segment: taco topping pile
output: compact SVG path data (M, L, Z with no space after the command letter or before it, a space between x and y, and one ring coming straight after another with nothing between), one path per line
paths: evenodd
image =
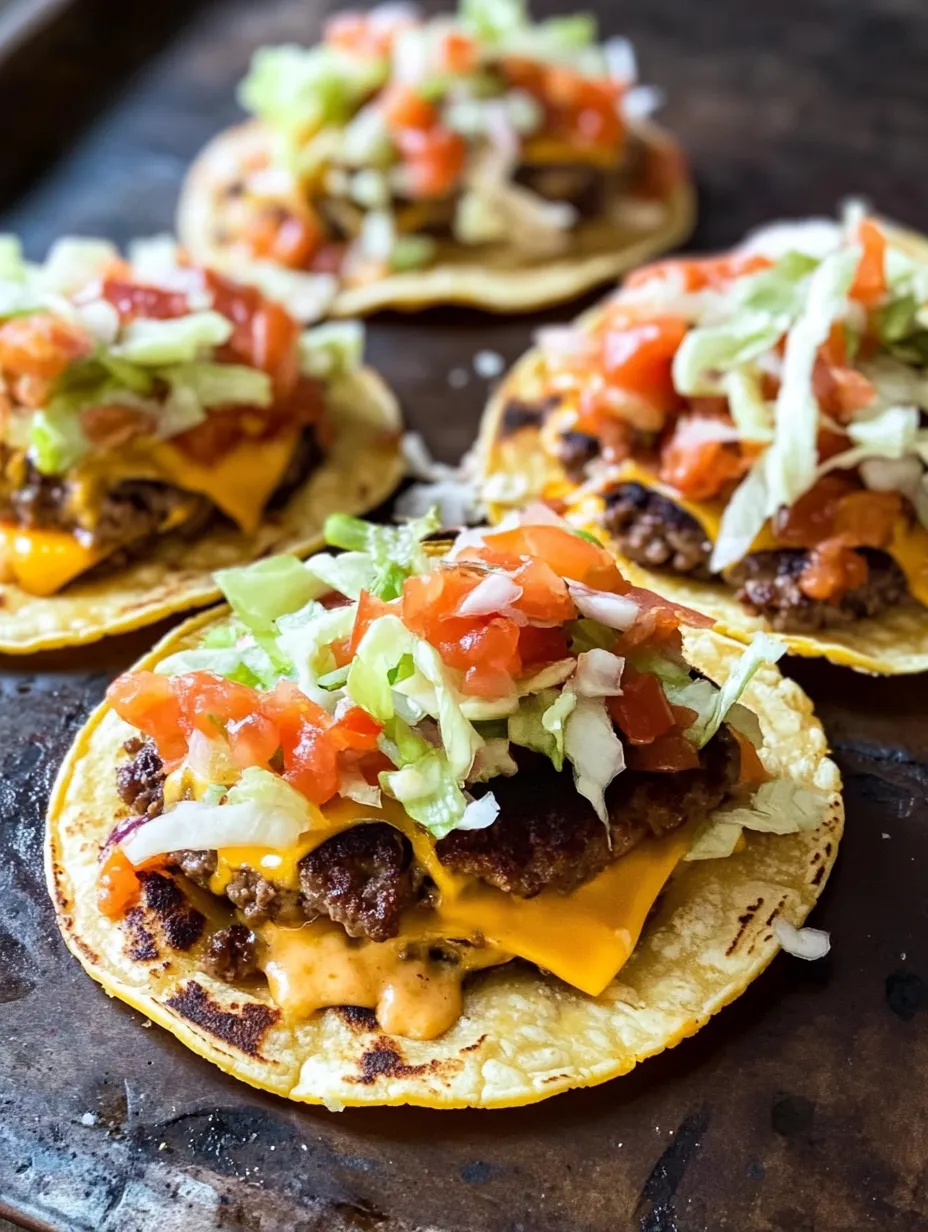
M744 844L743 826L785 833L816 824L820 810L799 808L802 789L764 768L758 719L737 701L758 666L781 653L766 637L749 646L721 688L691 673L682 654L681 625L707 625L705 618L625 582L607 551L540 505L496 527L441 536L435 514L395 529L336 515L327 524L327 540L343 553L274 558L217 575L234 617L212 626L199 644L116 680L107 693L110 705L134 730L116 777L127 811L101 849L97 892L100 911L117 918L134 904L147 879L180 871L234 909L234 921L214 932L198 961L213 977L237 983L263 971L275 1003L296 1019L333 1004L368 1007L387 1031L424 1039L444 1032L461 1012L461 982L468 972L522 956L593 996L603 991L629 956L654 901L679 859L727 856Z
M213 518L224 516L246 532L255 531L269 502L285 499L320 460L328 444L325 383L359 364L363 338L354 322L304 332L292 313L256 289L189 265L168 239L138 243L126 261L105 241L70 239L57 241L43 265L27 265L13 237L0 237L0 578L36 595L50 595L97 566L113 568L166 532L197 533Z
M748 609L781 630L806 630L845 624L913 600L928 605L928 379L928 268L889 240L879 223L852 210L843 225L775 226L728 255L704 259L674 259L645 267L630 277L592 324L544 332L539 370L532 374L531 404L514 403L512 413L535 413L547 454L557 459L570 479L554 494L581 508L590 496L598 499L602 523L623 555L639 564L699 579L724 578Z
M684 172L673 156L648 148L632 127L656 102L653 91L635 87L635 57L624 39L598 45L594 18L583 13L532 24L524 0L462 0L458 15L426 18L411 4L384 4L368 12L344 11L327 20L321 45L308 50L291 45L258 50L239 99L273 135L273 147L250 158L241 179L230 185L222 206L222 244L237 248L241 257L331 275L353 285L430 265L442 239L473 247L503 243L521 250L526 259L547 258L567 250L576 227L587 217L609 218L622 208L624 225L653 227L655 211Z

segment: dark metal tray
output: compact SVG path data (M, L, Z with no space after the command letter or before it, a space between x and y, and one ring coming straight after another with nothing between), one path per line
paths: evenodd
M32 1228L124 1232L183 1229L424 1231L733 1232L846 1232L859 1229L928 1230L928 986L923 982L928 936L928 705L922 680L873 681L818 664L786 664L815 698L847 782L848 834L815 922L833 933L833 955L815 966L781 956L744 996L693 1039L615 1083L522 1111L441 1113L400 1109L327 1113L260 1095L226 1077L92 984L63 948L46 898L41 863L43 811L51 780L66 747L111 677L151 643L160 628L84 650L0 663L0 1214ZM928 45L928 11L915 0L785 0L763 9L729 0L628 0L619 14L599 0L606 27L634 37L646 75L670 94L666 115L693 155L703 199L697 247L721 246L771 215L829 211L846 192L865 192L890 216L928 226L928 83L921 50ZM35 255L61 230L126 237L168 228L183 165L213 131L236 116L231 88L257 42L315 36L320 10L296 0L229 0L207 5L79 0L0 66L0 104L7 119L0 189L1 225L18 229ZM486 346L513 360L526 345L539 318L496 319L459 310L408 318L388 314L371 323L371 354L400 392L409 417L443 457L455 458L471 441L487 387L471 371L473 353ZM453 367L472 373L462 389L447 382Z

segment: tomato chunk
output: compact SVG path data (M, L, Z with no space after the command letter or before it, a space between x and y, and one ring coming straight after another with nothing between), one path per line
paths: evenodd
M196 671L169 678L180 707L181 725L189 732L193 727L210 737L223 732L230 722L242 720L257 712L260 698L254 689L207 671Z
M403 157L407 190L413 198L430 199L446 196L455 186L463 169L466 156L466 145L461 135L437 125L427 129L412 127L398 130L395 134L396 143Z
M186 315L190 310L186 294L152 286L141 285L117 278L107 278L102 283L99 297L114 305L123 323L139 317L154 319L170 319Z
M569 652L566 634L559 628L542 628L529 625L519 629L518 649L523 671L566 658Z
M849 293L851 297L867 307L872 307L885 297L887 287L885 270L886 238L882 230L874 220L864 218L859 225L856 239L862 248L862 255Z
M226 731L234 763L242 769L253 766L266 768L280 746L280 738L275 724L267 717L259 713L251 713L239 719L233 719L228 723Z
M359 646L367 630L374 621L385 615L398 614L395 607L362 589L359 597L352 632L348 646L345 662L350 662L357 652Z
M674 717L659 680L649 673L638 672L631 664L626 662L621 679L622 695L607 698L607 706L613 719L632 744L648 744L675 726Z
M672 407L678 400L673 386L672 371L673 358L688 330L688 323L681 318L667 316L637 323L631 323L615 329L606 328L602 341L602 368L608 383L637 394L656 405Z
M265 715L273 721L279 733L286 780L315 804L322 805L337 792L339 780L337 749L329 733L332 720L324 709L303 694L293 682L281 680L264 700L262 708Z
M384 92L379 105L380 111L387 126L392 132L401 133L406 130L428 130L437 123L438 113L433 105L410 86L400 83L391 86Z
M622 593L628 588L610 554L602 547L561 526L544 524L525 526L488 536L484 547L472 549L466 555L502 565L507 568L518 569L526 557L535 557L543 561L560 577L580 582L594 589Z
M101 913L109 918L117 918L125 913L127 908L138 899L141 888L141 882L131 862L119 847L114 847L109 853L100 868L97 880L97 904Z
M750 464L750 460L736 444L716 439L695 439L691 429L693 421L691 416L678 421L673 434L661 451L660 477L662 481L692 500L707 500L718 495L728 484L742 476Z
M334 723L331 729L331 737L337 749L361 752L369 752L377 749L377 740L384 727L361 708L354 706L345 711Z
M675 727L646 744L632 745L627 751L627 763L629 768L647 772L676 772L698 768L700 764L698 752L679 727Z
M10 318L0 326L0 369L12 376L29 376L52 379L60 375L74 360L90 355L95 346L88 332L78 325L67 322L47 313L36 313L28 316Z
M128 723L153 739L163 760L173 762L183 758L186 752L187 744L180 704L171 684L171 679L146 670L127 672L113 681L107 690L106 698L117 714Z
M680 281L682 291L691 292L708 288L722 289L733 280L771 267L773 263L769 258L759 254L734 253L702 258L670 259L652 263L630 273L624 280L624 286L630 288L641 286L654 279L674 278Z

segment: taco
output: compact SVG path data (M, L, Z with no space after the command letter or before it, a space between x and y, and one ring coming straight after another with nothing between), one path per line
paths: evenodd
M928 328L928 248L925 241L852 211L842 225L824 220L767 227L730 253L715 257L671 259L636 271L613 296L570 328L547 329L494 395L481 431L486 494L501 509L537 496L553 502L573 522L605 532L632 580L713 616L722 632L743 639L762 629L781 636L794 654L817 656L873 673L910 673L928 670Z
M277 551L303 553L319 546L325 514L344 506L361 513L387 496L401 475L399 414L394 398L376 375L362 366L363 328L354 321L302 329L297 317L307 304L291 297L291 308L209 269L190 266L169 239L139 243L128 261L104 241L65 239L55 244L43 265L26 265L13 237L0 237L0 640L0 652L19 653L89 642L219 598L211 573Z
M438 1107L517 1105L609 1079L692 1033L763 970L781 942L809 958L828 948L826 934L797 929L822 891L843 829L839 779L807 697L774 668L778 646L764 637L745 649L710 632L704 617L625 582L608 552L538 506L498 530L464 531L450 544L429 541L437 516L391 529L335 515L326 530L343 555L272 559L218 575L233 612L207 613L185 624L111 687L62 767L50 806L47 849L48 882L67 944L94 978L233 1076L291 1099L329 1105L410 1103Z
M411 310L452 301L500 312L524 311L576 296L685 238L693 224L694 197L677 143L647 118L657 93L635 85L635 57L624 39L597 44L594 19L585 13L531 24L523 0L463 0L458 14L425 19L412 6L387 4L366 13L338 13L326 23L322 44L307 50L291 44L258 50L238 97L254 118L215 137L192 165L179 203L177 229L195 259L231 269L281 267L317 281L334 315L357 315L388 307Z

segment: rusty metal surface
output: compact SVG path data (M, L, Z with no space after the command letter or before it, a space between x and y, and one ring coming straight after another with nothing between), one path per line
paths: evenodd
M813 966L781 956L751 989L695 1038L617 1082L525 1110L444 1114L402 1109L331 1113L289 1105L233 1082L94 985L63 950L41 880L42 814L54 768L109 678L149 645L157 629L82 651L0 663L0 1211L25 1227L110 1232L187 1229L492 1232L716 1232L845 1232L864 1228L928 1232L928 714L923 680L869 681L820 664L787 663L816 700L847 782L847 839L815 922L833 932L834 953ZM914 224L928 224L928 182L920 163L928 141L928 85L920 50L928 45L928 13L919 4L782 0L763 15L733 0L628 0L621 19L638 44L645 73L669 90L669 115L694 155L704 200L698 245L724 244L770 214L827 209L846 191L867 191L883 210ZM235 116L229 90L254 42L312 35L319 19L295 0L226 0L203 9L51 174L6 215L38 253L58 229L126 236L166 227L183 163L214 128ZM470 368L473 353L487 346L515 359L538 321L443 311L414 319L386 316L373 323L371 353L402 394L410 420L449 459L469 444L487 387ZM471 372L467 385L452 390L446 375L455 366Z

